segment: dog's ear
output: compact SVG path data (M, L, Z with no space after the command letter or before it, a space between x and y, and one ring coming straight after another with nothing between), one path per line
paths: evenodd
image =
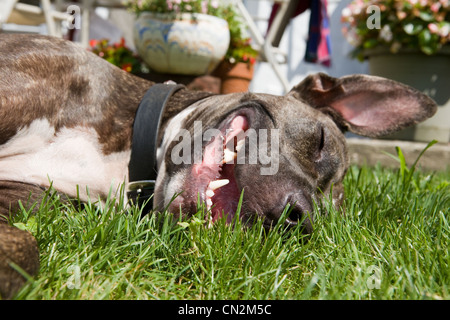
M395 81L368 75L356 75L334 78L322 73L318 73L307 77L287 94L300 100L330 115L341 128L364 136L375 137L391 133L420 122L432 116L436 111L437 107L435 102L429 97L415 89Z

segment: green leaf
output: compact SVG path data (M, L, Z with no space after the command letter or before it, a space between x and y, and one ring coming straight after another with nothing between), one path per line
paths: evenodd
M407 23L407 24L403 26L403 29L407 34L412 35L416 35L423 30L423 26L419 24L409 23Z
M427 29L423 29L419 34L418 39L419 37L419 42L421 45L425 45L429 43L431 40L431 32Z
M435 51L432 47L428 46L421 46L421 51L428 55L431 55L435 53Z
M176 223L184 229L188 228L189 227L189 223L187 222L178 222Z
M32 233L35 233L37 229L37 223L35 217L36 216L31 216L26 223L19 222L12 224L16 227L21 230L28 231Z
M369 39L363 43L363 47L366 49L369 49L374 47L377 46L378 42L378 40L376 39Z
M19 229L21 230L25 230L23 231L27 230L27 227L25 223L17 222L19 223L14 223L13 225Z
M429 30L428 29L424 29L426 30L421 31L418 36L419 42L420 47L423 52L427 54L431 54L433 51L431 45L431 34Z
M426 147L422 150L417 158L413 164L411 168L411 171L414 171L419 160L426 151L432 146L438 142L437 140L433 140L429 142Z
M421 11L419 15L419 17L423 20L428 22L433 20L434 19L432 14L428 12Z
M427 29L425 29L419 33L418 37L419 41L419 45L422 51L427 54L433 54L438 50L439 38L436 34L431 34L431 32Z
M406 160L400 147L396 146L395 148L400 162L400 172L402 179L402 181L405 181L405 172L408 172L408 169L406 164Z
M444 21L443 21L438 24L439 26L439 28L443 28L445 27L450 28L450 22Z

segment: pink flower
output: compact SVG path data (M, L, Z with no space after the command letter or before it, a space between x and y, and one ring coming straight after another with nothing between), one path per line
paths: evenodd
M445 25L441 27L439 31L439 35L444 38L449 36L450 34L450 27L447 25Z
M354 46L358 46L361 44L361 40L359 36L355 31L354 29L349 29L351 30L342 30L345 31L344 35L349 43Z
M353 15L359 15L362 11L362 6L358 6L358 4L352 3L354 4L350 6L350 9Z
M211 6L215 9L217 9L219 5L219 1L215 0L211 1Z
M384 41L388 42L392 41L393 37L393 34L389 25L385 25L380 31L379 35L381 39L386 40Z
M351 16L352 14L351 10L349 10L351 9L347 7L343 9L341 13L342 17L347 18Z
M407 13L402 11L398 11L400 12L397 12L397 16L399 20L402 20L406 18L407 17Z
M208 11L208 3L206 1L202 1L201 4L201 9L202 13L206 14Z
M441 4L442 3L436 2L432 4L431 7L431 11L437 13L439 10L441 6Z
M431 33L435 34L439 32L439 29L437 25L433 23L429 23L431 24L428 24L428 29L429 29Z
M354 15L353 17L352 9L351 11L350 7L347 7L343 9L341 13L341 20L342 22L346 22L350 24L352 24L355 20Z

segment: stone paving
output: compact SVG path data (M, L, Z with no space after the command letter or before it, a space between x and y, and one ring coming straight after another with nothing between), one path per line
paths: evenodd
M360 165L366 164L372 166L379 163L383 166L393 168L398 168L400 163L385 153L386 152L397 156L395 147L399 146L404 154L408 167L412 165L419 155L422 150L426 147L427 143L395 140L367 139L357 138L347 138L350 163ZM424 170L441 171L450 170L450 143L437 143L432 146L423 154L418 163L418 167Z

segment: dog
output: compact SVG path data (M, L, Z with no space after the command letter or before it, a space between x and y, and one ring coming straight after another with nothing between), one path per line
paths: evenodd
M40 269L37 242L29 233L8 225L6 221L20 209L19 203L26 208L41 200L43 192L51 187L60 194L85 201L89 199L105 199L125 185L131 200L148 197L143 190L154 180L153 210L189 216L197 212L198 199L205 203L212 222L224 216L230 222L243 195L240 218L249 223L259 216L267 228L277 222L286 206L290 204L290 214L281 222L288 226L302 225L306 234L312 232L313 203L324 197L331 197L338 208L344 200L342 181L349 165L344 132L348 131L368 137L378 137L417 123L433 115L436 110L435 102L417 90L392 80L366 75L351 75L335 79L323 73L309 75L284 96L246 92L223 95L189 90L182 86L171 84L156 84L125 72L72 42L52 37L2 34L0 38L0 216L0 283L0 295L9 299L26 281L11 265L11 261L33 276Z

